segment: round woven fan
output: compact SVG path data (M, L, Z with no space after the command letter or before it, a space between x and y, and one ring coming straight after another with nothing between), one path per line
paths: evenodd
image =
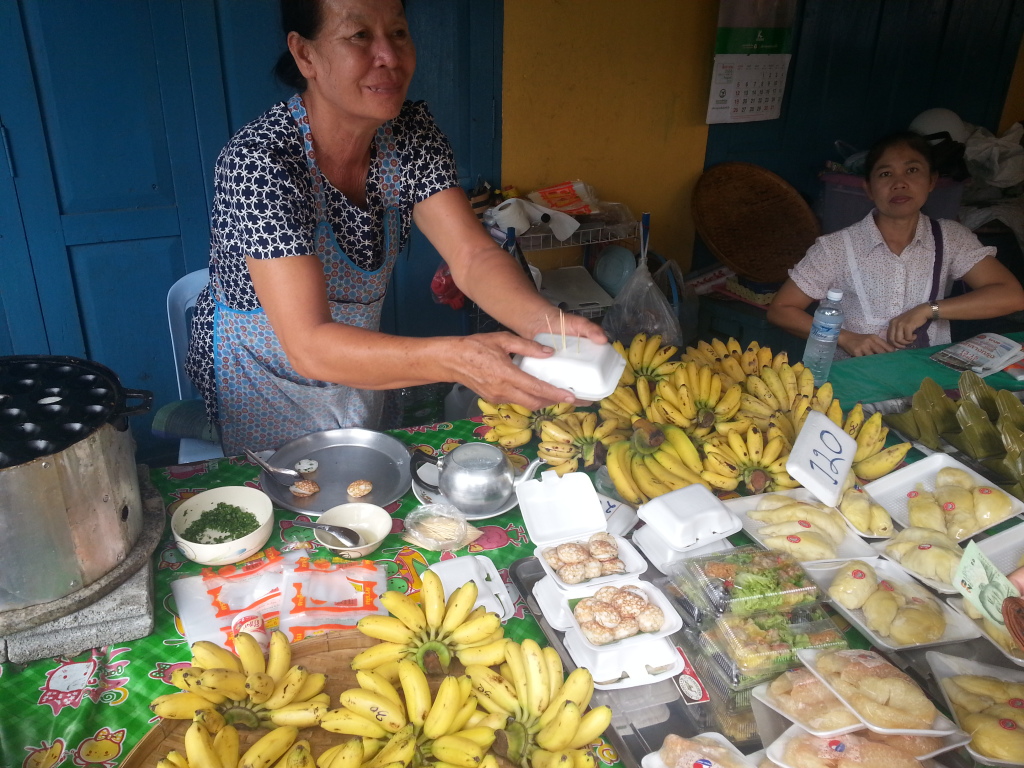
M692 200L692 210L697 231L711 252L740 276L762 283L781 283L787 278L789 269L801 259L820 232L818 220L806 202L794 188L779 176L757 165L741 162L726 162L711 167L704 172L698 182Z

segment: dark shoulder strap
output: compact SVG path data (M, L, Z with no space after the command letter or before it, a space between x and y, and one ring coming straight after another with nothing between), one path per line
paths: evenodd
M935 250L935 256L933 269L932 283L929 302L933 302L940 298L939 293L941 289L940 280L942 270L944 254L943 241L941 227L938 219L931 218L930 221L934 242Z

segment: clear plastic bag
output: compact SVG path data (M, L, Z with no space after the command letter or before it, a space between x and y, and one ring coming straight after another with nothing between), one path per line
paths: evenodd
M649 213L644 213L642 219L642 237L641 252L636 269L616 296L614 302L605 315L601 326L611 341L619 341L628 346L637 333L645 333L649 335L661 334L663 345L679 346L683 340L679 320L675 311L662 291L655 282L647 265L647 248L649 225Z

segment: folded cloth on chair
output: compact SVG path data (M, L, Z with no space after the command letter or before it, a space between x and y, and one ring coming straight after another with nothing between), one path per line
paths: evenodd
M205 405L202 400L184 400L174 401L163 406L154 414L151 431L155 437L174 439L191 438L214 443L220 443L216 427L206 416Z

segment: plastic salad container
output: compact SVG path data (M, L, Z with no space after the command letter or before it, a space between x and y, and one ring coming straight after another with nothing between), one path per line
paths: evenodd
M684 616L702 629L708 628L717 618L727 613L744 616L766 611L783 610L820 601L821 595L817 586L797 561L790 554L748 546L719 553L687 559L670 568L669 576L676 591L676 602Z

